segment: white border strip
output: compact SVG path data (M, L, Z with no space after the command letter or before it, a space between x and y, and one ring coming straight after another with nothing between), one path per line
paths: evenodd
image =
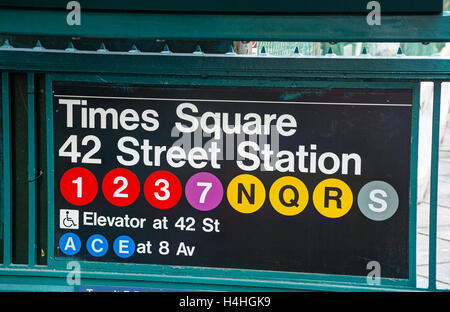
M71 95L55 94L54 97L82 98L88 98L111 99L116 99L139 100L160 100L171 101L194 102L220 102L243 103L256 103L279 104L302 104L306 105L310 104L317 105L338 105L361 106L402 106L409 107L413 104L381 103L353 103L313 102L305 102L283 101L268 101L246 100L234 100L212 99L193 99L171 98L153 98L131 97L123 97L101 96L83 96Z

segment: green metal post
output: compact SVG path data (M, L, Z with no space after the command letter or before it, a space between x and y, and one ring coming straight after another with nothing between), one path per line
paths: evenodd
M411 154L410 171L410 227L411 227L409 239L410 249L410 266L409 277L413 286L416 286L417 281L416 272L416 266L417 262L416 255L416 249L417 243L416 239L417 217L416 208L417 210L417 188L418 156L419 125L420 105L420 83L414 89L414 93L412 109L411 140L411 145L410 156Z
M34 77L34 73L27 73L28 117L28 190L29 194L28 199L28 210L29 208L28 217L28 265L36 265L36 161L35 118L35 98L34 93L35 89L34 84L35 80Z
M52 82L49 75L45 75L45 95L46 117L46 125L47 139L46 144L47 152L47 197L47 239L48 243L47 248L47 255L48 262L53 261L54 257L54 205L53 198L54 186L53 171L49 172L50 168L53 168L54 163L53 146L53 113L52 86Z
M431 163L430 194L429 240L429 283L428 287L431 291L436 289L436 269L437 225L437 212L438 190L438 174L439 152L439 142L440 120L441 83L441 81L434 81L433 106L432 131L432 140Z
M4 238L3 249L3 262L5 266L11 264L12 253L11 234L12 230L11 199L11 155L10 132L10 109L9 86L9 72L2 72L2 99L3 139L3 151L4 155L3 160L3 186L4 184L3 205Z

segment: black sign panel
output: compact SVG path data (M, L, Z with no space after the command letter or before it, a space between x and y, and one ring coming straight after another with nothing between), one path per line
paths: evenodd
M89 261L118 262L335 274L366 276L368 262L375 261L380 264L382 277L408 279L409 193L412 89L290 88L128 85L68 82L53 82L55 185L55 252L57 257L72 257Z

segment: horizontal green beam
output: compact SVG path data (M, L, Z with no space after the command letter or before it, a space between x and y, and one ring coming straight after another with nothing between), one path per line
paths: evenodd
M0 34L46 36L50 35L67 36L117 38L185 39L285 41L387 42L450 42L450 14L446 12L434 15L381 15L381 25L368 25L365 15L271 15L217 14L168 14L143 12L93 11L81 11L81 25L68 25L66 21L68 10L34 10L0 9Z
M275 57L204 54L205 55L183 54L137 53L123 52L103 52L87 51L69 52L62 50L39 50L10 48L0 50L0 70L69 73L83 73L167 75L196 76L200 77L213 76L227 76L260 78L288 78L292 79L309 78L343 79L343 78L392 79L450 79L450 58L432 57L372 57L368 56L354 57Z
M189 1L181 0L150 1L134 0L121 1L115 0L91 0L81 2L82 8L87 9L100 10L104 9L126 11L140 11L205 12L263 12L272 13L276 12L299 13L362 13L367 12L366 6L368 1L355 0L337 1L333 0L305 1L279 0L275 2L271 0L248 0L244 1L236 0L221 1L199 0L193 0ZM420 0L378 0L383 11L387 13L400 12L442 12L443 8L443 4L442 0L430 0L426 1ZM65 8L67 1L42 0L38 1L32 0L3 0L1 5L6 7L41 8L47 8L58 9Z
M192 290L253 291L299 291L303 290L324 291L414 291L421 291L421 289L402 286L398 287L390 286L373 286L361 284L340 282L342 283L306 280L296 282L279 280L275 281L248 279L205 277L184 276L163 274L119 273L85 271L81 263L80 282L83 285L128 286L139 287L168 288ZM23 285L23 290L27 291L29 286L39 285L46 285L42 287L42 291L47 291L48 288L67 286L67 278L68 274L76 274L72 271L68 270L58 270L42 268L40 269L17 268L0 269L0 292L3 283L14 285Z

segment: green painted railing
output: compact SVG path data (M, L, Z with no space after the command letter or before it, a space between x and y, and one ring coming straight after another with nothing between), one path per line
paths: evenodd
M66 277L70 273L67 260L59 260L54 258L54 209L45 197L51 198L55 187L51 172L42 167L42 154L46 152L47 169L53 169L51 90L51 80L142 82L206 84L218 85L226 81L253 86L259 85L292 86L301 85L310 81L327 81L331 87L340 84L352 86L374 83L386 84L407 83L414 85L422 81L433 81L435 85L433 118L432 151L429 272L430 281L428 290L436 290L436 253L438 152L440 93L441 83L450 79L450 59L440 57L371 57L365 54L359 57L343 58L338 56L300 57L295 55L288 57L244 57L234 54L185 54L169 53L166 47L163 53L91 51L80 51L70 47L66 50L46 49L39 44L35 47L15 48L6 42L0 47L0 66L2 81L3 190L2 197L3 245L3 259L0 269L0 287L4 290L77 290L76 286L67 285ZM148 265L125 265L81 262L81 278L86 284L97 285L107 284L164 288L212 290L383 290L415 290L415 253L412 252L410 264L411 279L406 283L393 280L383 280L380 286L367 285L364 278L359 277L232 270L202 269ZM21 151L14 150L14 141L21 140L17 135L25 136L27 141L27 165L28 189L19 191L27 197L27 248L18 248L14 223L17 216L17 201L13 195L19 183L14 180L15 171L26 169L17 167L12 156ZM23 73L26 82L27 132L21 134L11 133L16 114L11 115L11 109L17 110L17 98L13 97L10 85L17 73ZM417 166L417 150L419 101L416 96L413 108L412 164ZM417 183L417 168L413 166L411 170L411 183L410 187L412 207L415 203ZM416 216L412 214L411 219L410 248L415 251ZM44 110L45 118L41 115Z
M59 41L72 37L88 38L97 42L99 49L86 50L68 43L67 48L50 49L42 45L13 47L7 40L0 46L1 96L2 171L1 208L2 233L1 238L0 290L73 291L79 289L66 280L72 271L69 261L54 258L54 209L51 199L55 188L53 178L53 153L52 80L104 82L165 83L199 85L224 85L231 83L249 86L268 86L291 87L324 82L331 86L358 86L407 84L415 87L413 106L410 190L411 211L415 212L417 187L418 128L419 116L419 82L434 81L431 183L429 254L429 286L427 290L436 290L436 250L440 93L442 82L450 81L450 59L438 56L426 57L410 57L401 53L392 57L374 57L366 52L357 57L343 57L331 53L321 56L301 56L295 53L281 57L267 56L239 56L232 52L221 54L197 53L172 53L167 45L159 52L118 50L108 51L97 37L112 41L118 38L138 39L144 42L149 38L208 40L244 40L326 42L450 42L450 16L447 12L431 15L383 16L383 27L368 26L364 15L264 15L176 14L90 11L84 13L81 27L65 25L66 10L24 10L8 8L0 10L0 33L2 37L14 39L22 35L51 40L52 36L60 36ZM363 277L204 268L174 267L170 266L81 262L81 279L87 284L194 290L277 290L390 291L421 290L416 287L416 256L415 252L416 216L414 212L410 219L410 279L406 281L383 279L380 285L368 285ZM26 121L26 131L13 131L19 117L21 122ZM27 177L26 188L22 181L16 181L17 173ZM25 150L16 148L25 140ZM17 91L19 86L26 91L20 95ZM18 228L18 219L22 227Z

